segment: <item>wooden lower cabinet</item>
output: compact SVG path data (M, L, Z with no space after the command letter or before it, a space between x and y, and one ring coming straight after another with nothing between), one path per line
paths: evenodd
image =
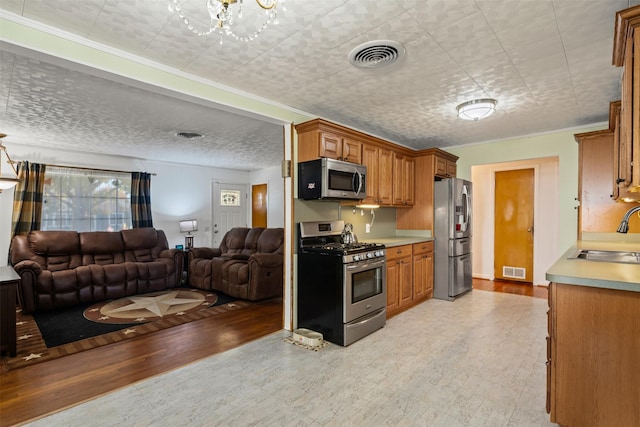
M386 272L387 290L387 318L391 314L397 313L400 309L411 301L411 297L406 294L411 294L412 284L412 270L411 266L412 260L412 245L399 246L387 248L387 268Z
M433 242L423 242L425 243L413 244L413 266L414 288L414 300L421 300L431 298L433 295L433 275L434 273Z
M432 297L433 293L433 242L426 242L387 248L387 268L386 272L387 292L387 318L405 310L420 302Z
M640 292L624 291L592 287L552 283L549 290L549 332L547 354L547 409L550 413L551 421L565 427L616 426L640 426Z

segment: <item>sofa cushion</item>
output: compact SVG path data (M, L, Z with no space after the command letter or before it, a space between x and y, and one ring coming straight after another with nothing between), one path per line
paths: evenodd
M155 229L151 227L145 228L136 228L127 230L123 230L120 232L123 240L125 250L133 251L143 249L150 249L155 247L158 243L158 235Z
M101 265L116 264L124 262L124 244L120 232L84 232L80 233L80 248L82 252L82 264L86 266L94 264Z
M265 230L260 236L257 243L257 252L262 253L271 253L284 254L284 228L270 228Z
M80 242L78 233L74 231L30 231L27 236L29 247L33 252L39 255L49 255L47 256L78 254L80 251Z
M233 228L226 233L220 245L220 248L223 254L227 253L229 254L242 253L245 247L245 243L248 232L249 234L250 228L237 227Z

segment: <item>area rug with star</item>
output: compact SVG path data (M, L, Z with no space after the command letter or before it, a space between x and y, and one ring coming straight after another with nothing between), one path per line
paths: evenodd
M232 298L226 295L189 288L175 288L165 291L142 294L95 304L72 307L68 309L29 314L23 314L18 307L16 315L17 343L17 354L14 358L3 354L1 370L10 370L98 347L226 312L251 306L251 302Z

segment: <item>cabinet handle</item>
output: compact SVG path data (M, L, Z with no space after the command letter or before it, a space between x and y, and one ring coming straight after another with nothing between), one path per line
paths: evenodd
M626 180L623 178L617 178L616 181L617 184L623 183Z

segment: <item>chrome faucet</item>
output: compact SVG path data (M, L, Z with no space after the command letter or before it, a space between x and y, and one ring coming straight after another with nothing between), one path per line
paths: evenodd
M617 230L618 233L627 233L629 228L628 223L629 220L631 216L632 215L636 212L640 211L640 205L632 208L627 211L624 216Z

